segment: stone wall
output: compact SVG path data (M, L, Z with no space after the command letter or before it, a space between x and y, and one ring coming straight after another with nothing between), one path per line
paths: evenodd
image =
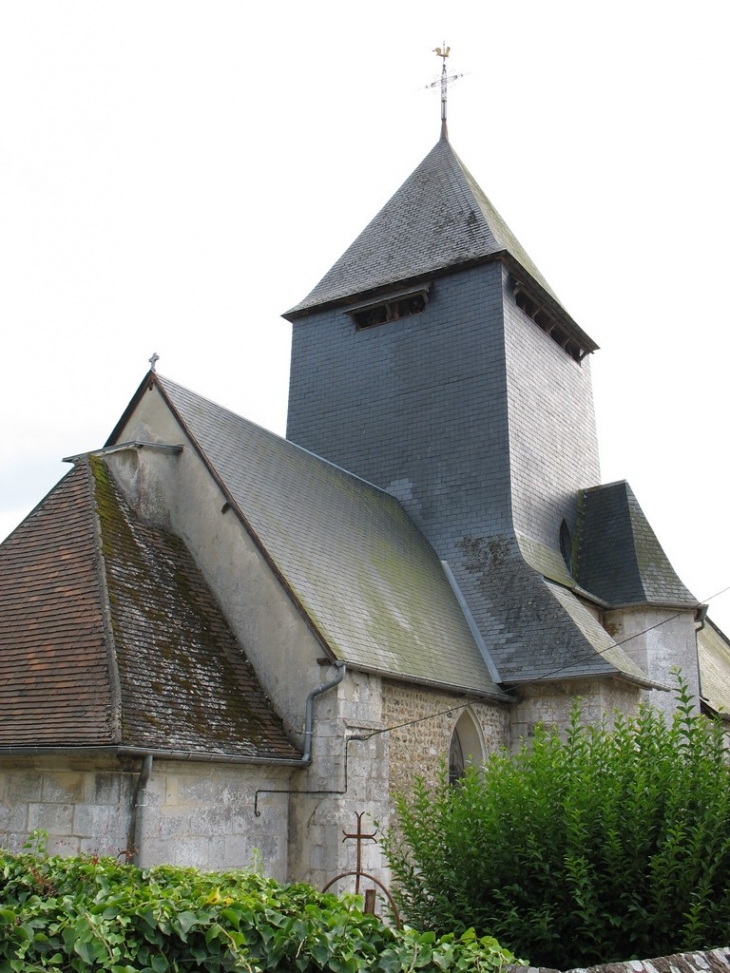
M391 793L409 791L416 777L421 777L429 784L435 784L442 761L447 761L454 727L467 709L478 726L483 754L471 754L472 759L478 759L507 745L509 738L509 708L504 705L470 701L464 697L403 683L385 681L383 693L383 724L394 728L387 732L389 761L389 788Z
M566 973L727 973L730 968L730 949L725 947L710 950L684 953L646 960L632 960L621 963L611 963L583 968ZM559 972L549 968L533 967L519 967L515 966L506 968L506 973L554 973Z
M161 862L212 870L261 866L264 873L281 881L287 880L288 804L269 792L260 795L260 817L255 815L254 806L257 789L276 790L290 787L291 769L253 765L155 760L145 795L141 824L140 865L147 866Z
M675 609L647 606L607 611L605 619L606 628L623 649L643 670L651 680L673 689L676 685L675 667L679 668L698 706L700 697L700 685L696 627L694 610L679 611ZM645 695L648 701L670 717L676 709L674 693L652 690Z
M288 788L291 769L240 764L225 764L154 760L151 775L138 812L139 865L168 863L212 870L254 866L260 862L265 873L282 881L287 879L288 808L286 802L275 803L268 794L261 797L262 816L254 816L255 793L258 788ZM130 831L134 791L141 769L140 759L45 757L0 759L0 846L19 852L31 832L38 828L48 833L47 849L52 854L71 855L82 853L127 857L134 843Z
M113 758L79 759L60 759L56 755L30 758L0 758L0 845L14 852L19 851L31 832L38 829L48 832L47 850L52 854L72 855L80 853L112 855L125 854L129 847L129 831L131 802L140 762L121 763Z
M635 713L644 693L636 686L624 681L604 678L600 680L579 680L560 682L539 681L519 688L514 692L518 701L511 713L511 746L513 750L518 748L522 739L529 740L534 734L535 724L541 723L548 727L556 727L563 733L568 727L572 708L576 700L580 700L583 722L592 725L600 725L604 720L607 727L612 728L616 710L625 716Z

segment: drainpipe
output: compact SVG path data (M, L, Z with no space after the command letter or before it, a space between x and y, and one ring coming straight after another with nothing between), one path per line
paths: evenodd
M310 692L306 700L305 709L305 718L304 751L300 762L305 765L311 762L312 739L313 735L313 702L314 698L326 692L340 684L344 678L346 670L346 662L339 660L333 664L338 671L334 679L328 683L322 684L317 687Z
M708 610L708 604L702 604L697 607L695 614L695 621L697 624L696 632L702 631L705 627Z
M145 805L146 790L152 770L153 758L152 754L148 753L144 757L141 771L136 783L132 803L132 807L129 830L129 851L132 863L137 866L140 862L142 837L143 811Z

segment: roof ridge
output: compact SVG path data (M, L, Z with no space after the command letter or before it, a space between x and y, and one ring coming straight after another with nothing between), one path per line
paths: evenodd
M91 510L96 554L96 571L99 580L104 636L106 646L111 698L111 714L112 742L118 744L122 742L122 697L116 643L113 624L107 576L107 567L103 549L103 539L99 508L100 499L98 493L100 484L95 468L96 464L104 464L99 457L89 455L79 460L79 465L85 468L90 487L89 496L92 506Z

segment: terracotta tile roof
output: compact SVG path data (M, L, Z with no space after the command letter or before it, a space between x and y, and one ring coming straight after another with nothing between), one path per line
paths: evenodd
M117 744L140 748L215 753L248 757L296 759L300 754L291 744L213 596L184 544L171 533L139 523L120 495L101 459L80 462L0 549L0 746L68 746Z
M70 745L112 744L116 739L109 674L109 650L105 632L99 558L95 535L92 485L89 469L81 465L71 471L0 547L0 745L51 745L61 741Z

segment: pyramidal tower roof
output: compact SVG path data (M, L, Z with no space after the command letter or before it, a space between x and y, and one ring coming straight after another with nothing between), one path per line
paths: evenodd
M447 137L442 138L306 298L288 312L286 316L298 316L314 308L437 272L494 258L498 254L506 255L519 265L552 301L559 305L557 298L529 256L454 151Z

